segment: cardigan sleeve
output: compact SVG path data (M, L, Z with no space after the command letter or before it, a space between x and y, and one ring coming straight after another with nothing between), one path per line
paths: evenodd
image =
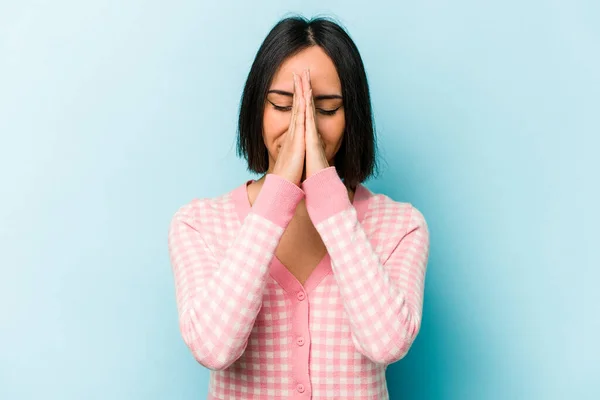
M382 262L374 250L358 218L356 210L350 200L345 186L333 166L321 170L304 181L302 187L305 193L307 210L330 255L333 274L339 287L342 301L350 323L352 340L358 351L374 362L387 365L399 360L406 355L419 331L421 322L425 275L429 252L429 236L427 224L421 212L410 204L390 201L386 215L396 214L398 223L383 226L384 231L377 233L383 237L398 237L392 253Z
M227 368L241 356L247 347L249 336L262 305L262 297L268 276L268 267L282 234L295 213L296 206L304 196L302 189L283 178L273 174L268 174L261 190L237 234L223 254L217 258L203 238L209 228L211 233L223 232L226 228L206 203L197 199L179 208L171 220L168 235L168 244L170 260L174 277L180 330L184 341L198 362L211 370L222 370Z

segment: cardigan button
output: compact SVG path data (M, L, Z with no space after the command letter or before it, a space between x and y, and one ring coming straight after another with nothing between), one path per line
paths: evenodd
M300 383L301 384L298 384L296 388L299 393L303 393L305 390L304 385Z
M305 294L301 291L297 293L297 297L299 301L301 301L305 299Z

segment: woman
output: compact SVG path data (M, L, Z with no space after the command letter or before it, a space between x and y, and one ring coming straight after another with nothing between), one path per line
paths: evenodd
M209 399L388 399L385 368L406 355L420 328L424 285L430 238L423 215L409 203L397 202L384 195L372 193L360 183L372 175L375 164L375 143L368 86L362 61L354 43L341 27L326 19L287 18L279 22L269 33L258 52L246 82L240 108L238 152L246 158L250 171L264 174L259 180L250 180L220 197L196 199L181 207L174 216L169 231L169 249L175 280L180 327L184 340L199 363L211 370Z

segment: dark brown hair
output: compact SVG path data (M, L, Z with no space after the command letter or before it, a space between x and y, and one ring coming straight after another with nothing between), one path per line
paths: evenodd
M263 138L263 118L266 96L273 78L280 65L288 58L311 46L320 46L332 60L340 79L345 113L345 127L340 148L335 156L335 166L338 174L348 188L354 189L358 185L377 172L376 151L376 139L368 83L362 59L354 42L340 25L325 17L310 19L297 16L280 20L267 35L257 53L248 75L240 102L237 145L237 155L246 159L249 172L264 173L268 170L268 154Z

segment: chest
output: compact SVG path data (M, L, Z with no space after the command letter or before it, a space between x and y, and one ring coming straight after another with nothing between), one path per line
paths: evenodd
M314 226L304 223L299 223L292 220L284 232L276 249L275 255L279 260L296 278L303 285L310 275L327 253L327 249Z

